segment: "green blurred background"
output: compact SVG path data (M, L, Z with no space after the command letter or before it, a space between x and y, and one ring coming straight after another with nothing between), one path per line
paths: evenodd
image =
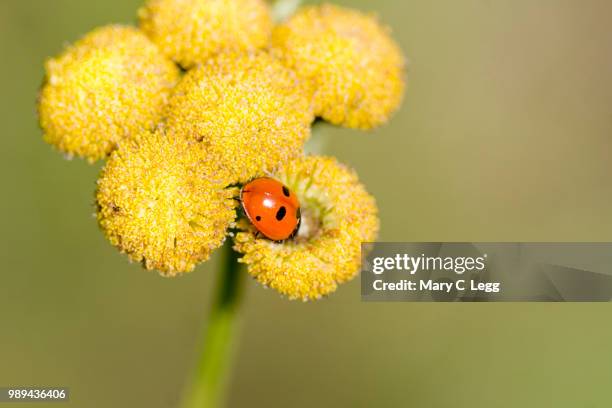
M329 153L354 166L371 192L377 197L381 212L381 241L579 241L612 240L610 157L612 150L612 3L606 0L471 0L353 1L337 2L376 12L390 25L410 60L406 101L390 125L369 134L335 129L326 131ZM0 5L1 182L0 219L0 385L69 386L72 392L70 407L171 407L176 403L193 360L214 284L216 258L181 279L165 279L131 264L105 241L93 218L93 188L100 165L91 166L81 160L66 161L42 141L35 114L35 97L43 75L43 61L89 30L108 22L132 22L141 0L1 0ZM312 303L291 302L249 280L241 339L229 397L229 406L352 407L612 407L612 304L370 304L360 303L358 278L327 299Z

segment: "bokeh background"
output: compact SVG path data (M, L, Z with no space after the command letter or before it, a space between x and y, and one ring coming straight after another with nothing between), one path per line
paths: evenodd
M390 125L368 134L338 129L326 129L327 152L354 166L371 192L377 197L381 212L381 241L612 241L612 142L612 3L606 0L446 0L377 1L337 0L342 4L376 12L392 29L410 61L406 101ZM165 279L131 264L105 241L92 215L94 182L101 166L63 158L43 142L36 122L35 101L45 59L96 26L112 22L132 22L141 0L1 0L0 5L0 151L0 385L69 386L73 392L68 407L172 407L176 402L193 361L214 285L216 258L179 279ZM244 308L242 334L228 400L230 407L398 407L608 407L612 405L612 304L486 304L360 303L358 278L327 299L312 303L291 302L249 280Z

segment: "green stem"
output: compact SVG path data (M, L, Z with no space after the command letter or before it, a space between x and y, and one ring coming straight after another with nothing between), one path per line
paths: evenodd
M328 138L325 134L325 128L331 125L322 120L318 119L311 125L311 136L307 141L304 147L304 151L306 154L319 155L324 152L327 144Z
M238 320L238 312L241 295L243 273L237 260L238 255L232 248L229 238L223 246L223 256L216 296L210 312L207 329L204 338L204 347L181 408L216 408L222 406L224 393L231 365L236 337L233 335L237 332Z

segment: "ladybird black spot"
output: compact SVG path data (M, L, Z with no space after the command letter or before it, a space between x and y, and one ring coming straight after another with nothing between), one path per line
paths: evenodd
M289 189L285 186L283 184L282 189L283 193L286 197L290 197L290 193Z
M257 215L259 216L256 216L256 221L261 221L261 216Z
M286 213L286 208L283 206L281 206L278 210L276 214L276 218L279 222L280 221L285 217Z

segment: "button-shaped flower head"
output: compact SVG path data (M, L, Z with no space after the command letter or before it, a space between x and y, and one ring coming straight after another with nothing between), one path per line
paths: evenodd
M326 4L320 6L304 7L285 23L275 29L272 38L272 48L288 66L296 70L298 74L312 81L315 86L315 113L331 123L354 128L369 129L386 122L390 116L400 105L404 88L404 58L400 49L389 35L388 29L380 25L374 17L357 11Z
M228 189L213 180L217 177L208 171L207 165L208 159L202 145L182 138L172 139L160 131L154 133L143 133L140 137L122 144L111 156L104 168L98 181L97 200L99 225L110 242L135 261L140 262L148 269L156 269L168 276L192 270L196 263L207 259L212 251L223 243L227 229L235 220L235 189Z
M358 273L361 259L360 247L362 242L371 242L377 237L379 223L375 201L367 192L353 171L329 157L310 156L287 164L274 175L297 195L300 202L302 221L298 234L295 238L279 243L258 236L252 226L243 220L239 225L245 230L236 234L234 248L245 255L240 260L248 265L248 272L260 282L293 299L316 299L334 291L339 283L349 280Z
M221 52L228 51L244 52L262 48L268 44L272 26L272 22L268 6L264 0L150 0L139 12L141 28L160 48L164 53L185 68L189 68Z
M190 70L176 87L168 105L166 123L169 135L173 137L183 137L199 141L206 146L212 165L217 164L219 172L225 171L224 180L229 184L248 181L264 172L276 169L279 165L300 155L305 141L310 133L310 125L313 119L310 90L294 73L263 51L255 54L233 55L222 55L206 64Z
M154 44L136 28L113 25L94 30L57 57L46 61L46 78L39 97L39 114L45 140L67 154L85 157L92 161L105 157L123 140L155 126L159 120L171 89L178 80L179 70L170 60L163 56Z

